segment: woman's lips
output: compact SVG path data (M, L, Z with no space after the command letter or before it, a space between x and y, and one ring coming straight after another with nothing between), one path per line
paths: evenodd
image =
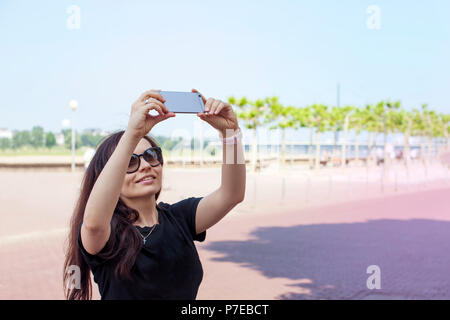
M139 184L150 184L154 182L154 180L155 179L151 178L147 180L143 180L139 182L137 183Z

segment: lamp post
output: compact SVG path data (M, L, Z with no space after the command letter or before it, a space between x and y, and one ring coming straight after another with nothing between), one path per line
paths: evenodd
M72 117L72 136L71 134L72 142L72 158L71 171L74 172L75 170L75 139L74 120L75 116L73 112L73 114ZM75 100L71 100L69 103L69 105L72 110L74 113L75 112L78 106L78 102Z

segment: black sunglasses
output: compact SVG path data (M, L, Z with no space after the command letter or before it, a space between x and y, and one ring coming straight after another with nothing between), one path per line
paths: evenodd
M162 153L160 147L150 147L141 154L138 155L133 153L130 160L128 167L127 173L133 173L137 171L140 167L140 157L142 156L145 160L148 163L153 167L155 167L163 164Z

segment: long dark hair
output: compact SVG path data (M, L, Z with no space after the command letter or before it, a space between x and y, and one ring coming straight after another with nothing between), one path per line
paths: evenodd
M85 208L91 192L96 181L102 170L117 146L122 136L125 131L120 131L110 135L100 142L92 159L82 179L80 194L72 215L70 222L70 231L66 241L65 260L63 272L63 288L65 293L66 299L73 300L88 300L92 299L92 286L89 267L84 260L78 244L78 235L80 226L83 220ZM139 214L136 210L129 207L119 198L112 217L111 224L111 235L105 247L101 252L97 254L100 258L107 259L117 259L117 264L114 274L117 279L120 276L130 279L130 273L131 269L134 264L136 257L142 246L142 240L138 230L132 225L138 219ZM78 266L80 271L80 288L68 288L68 280L72 278L68 271L69 266ZM158 146L157 142L147 134L144 138L154 147ZM155 195L155 201L158 199L161 189Z

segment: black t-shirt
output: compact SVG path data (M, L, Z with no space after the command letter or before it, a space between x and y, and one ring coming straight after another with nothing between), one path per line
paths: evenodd
M196 235L195 226L195 219L197 206L202 197L197 198L191 197L170 205L159 201L158 218L159 222L136 257L135 265L131 268L132 281L119 276L119 281L114 277L114 270L118 261L101 259L98 255L91 255L83 248L80 231L78 238L78 243L84 259L91 269L94 276L94 280L98 285L101 299L161 299L174 300L178 299L195 300L203 275L203 269L193 240L204 241L206 236L206 231ZM145 237L153 226L140 227L135 226Z

